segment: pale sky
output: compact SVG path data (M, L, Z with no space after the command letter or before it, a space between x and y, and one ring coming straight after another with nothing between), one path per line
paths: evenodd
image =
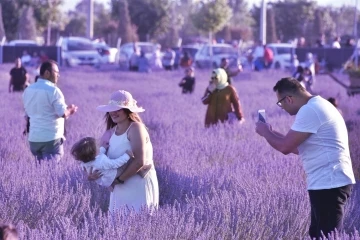
M343 5L348 5L355 6L357 0L317 0L318 4L321 5L327 6L330 5L335 7L339 7ZM80 2L80 0L64 0L63 9L64 11L73 10L78 2ZM257 5L263 0L248 0L248 5L251 6L254 4L258 4ZM105 4L105 6L109 6L110 0L94 0L94 1ZM358 9L360 6L360 1L358 1ZM271 2L271 0L266 0L269 2Z

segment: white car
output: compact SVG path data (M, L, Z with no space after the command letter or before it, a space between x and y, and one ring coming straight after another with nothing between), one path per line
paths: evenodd
M267 45L273 52L274 57L273 61L272 68L285 70L287 69L291 69L292 65L291 60L291 54L294 49L293 45L289 43L272 43Z
M238 63L238 56L237 49L235 49L232 45L226 44L213 44L210 46L209 44L205 44L199 49L195 55L195 66L199 68L207 68L211 67L216 68L220 66L221 60L222 58L226 58L228 59L230 64L234 63L235 61L237 65ZM210 53L211 49L209 48L212 48L212 57Z
M129 60L134 51L134 43L124 43L120 48L118 63L120 67L128 68L129 66ZM150 62L152 58L155 51L157 47L156 44L155 44L148 42L136 42L135 44L140 50L145 52L145 56Z
M112 48L105 44L101 43L94 43L94 47L96 48L99 53L101 57L100 56L101 63L107 63L114 64L115 62L116 56L118 51L117 48Z
M39 46L37 42L33 40L13 40L6 44L9 46Z
M70 67L74 66L83 65L87 65L98 66L101 62L101 57L99 53L96 49L93 44L89 39L80 37L66 37L58 39L57 46L61 46L61 51L63 64Z

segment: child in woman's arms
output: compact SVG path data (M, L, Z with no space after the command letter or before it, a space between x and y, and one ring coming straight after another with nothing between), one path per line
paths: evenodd
M106 155L107 148L108 144L104 144L100 147L99 152L97 151L96 140L91 137L85 137L74 144L71 150L71 154L73 155L75 159L82 162L81 165L83 167L88 171L92 168L94 170L100 170L101 174L100 178L96 180L99 185L109 187L114 181L118 173L118 167L120 173L127 167L127 163L134 154L129 150L118 158L114 159L109 159ZM138 173L143 178L151 167L143 166L144 170L141 169Z

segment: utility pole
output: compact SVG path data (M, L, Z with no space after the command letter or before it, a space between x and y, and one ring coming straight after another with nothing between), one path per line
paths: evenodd
M88 10L87 27L87 37L90 39L94 38L93 37L93 25L94 21L93 20L94 4L93 0L88 0Z
M261 40L263 44L266 44L266 27L267 29L266 20L267 4L266 0L262 0L261 8L260 19L260 39L258 40Z

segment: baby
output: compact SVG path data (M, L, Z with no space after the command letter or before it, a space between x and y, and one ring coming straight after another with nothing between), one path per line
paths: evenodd
M121 175L128 165L130 158L134 157L132 152L128 150L128 151L118 158L114 159L109 159L106 155L106 148L103 146L101 146L98 153L95 139L91 137L85 137L74 144L71 150L71 154L73 155L75 159L82 162L81 165L83 167L88 171L92 168L95 170L100 170L102 176L98 179L96 181L99 185L109 187L114 187L112 184L117 176ZM145 165L144 167L137 172L141 177L145 177L152 165Z

